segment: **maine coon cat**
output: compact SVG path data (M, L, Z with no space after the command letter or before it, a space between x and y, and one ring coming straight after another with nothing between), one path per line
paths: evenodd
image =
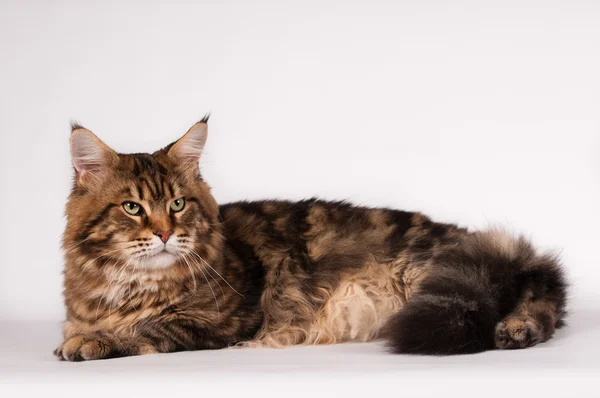
M73 125L70 142L75 181L66 208L64 291L67 314L64 326L64 341L55 352L60 359L74 361L236 346L273 347L387 339L389 350L396 353L441 354L473 353L496 348L525 348L550 339L565 317L566 283L556 257L538 253L526 239L494 230L472 231L453 225L433 222L423 214L390 209L358 207L345 203L311 199L298 202L271 200L217 205L201 175L198 164L207 136L207 118L194 125L180 140L152 154L118 154L81 126Z

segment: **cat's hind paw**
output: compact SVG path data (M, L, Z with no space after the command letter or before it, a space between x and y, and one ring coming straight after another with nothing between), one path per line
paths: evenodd
M515 349L533 346L542 341L542 329L538 323L534 319L527 317L519 317L509 316L496 325L494 339L496 347L502 349Z

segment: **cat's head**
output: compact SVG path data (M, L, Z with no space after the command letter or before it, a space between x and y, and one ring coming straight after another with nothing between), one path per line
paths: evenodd
M207 136L207 120L205 119L190 128L182 138L166 147L151 154L120 154L109 147L90 131L78 125L73 126L70 141L72 161L75 173L74 185L66 207L67 224L63 244L68 256L76 261L80 267L128 267L142 271L164 269L174 266L182 267L212 260L217 254L221 237L216 226L219 222L218 206L210 193L210 189L200 176L199 161Z

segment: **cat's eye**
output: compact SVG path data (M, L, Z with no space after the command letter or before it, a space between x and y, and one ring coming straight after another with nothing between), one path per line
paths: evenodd
M129 214L134 216L138 216L140 215L142 211L142 206L134 202L128 201L123 203L123 207L125 211Z
M185 205L185 201L184 198L180 198L173 201L172 202L170 206L171 211L173 212L177 212L182 211Z

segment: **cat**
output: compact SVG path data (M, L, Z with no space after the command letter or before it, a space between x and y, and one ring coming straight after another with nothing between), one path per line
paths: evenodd
M199 170L199 160L207 138L207 117L190 128L181 139L152 154L117 154L87 129L73 124L70 141L75 178L66 207L64 289L66 312L63 343L54 351L60 360L77 361L169 352L232 347L280 347L386 339L388 350L394 353L445 355L475 353L493 349L526 348L550 339L556 328L565 324L567 283L559 261L554 255L538 253L524 237L511 237L500 230L471 231L453 224L437 223L419 213L311 199L294 202L278 200L217 204Z

